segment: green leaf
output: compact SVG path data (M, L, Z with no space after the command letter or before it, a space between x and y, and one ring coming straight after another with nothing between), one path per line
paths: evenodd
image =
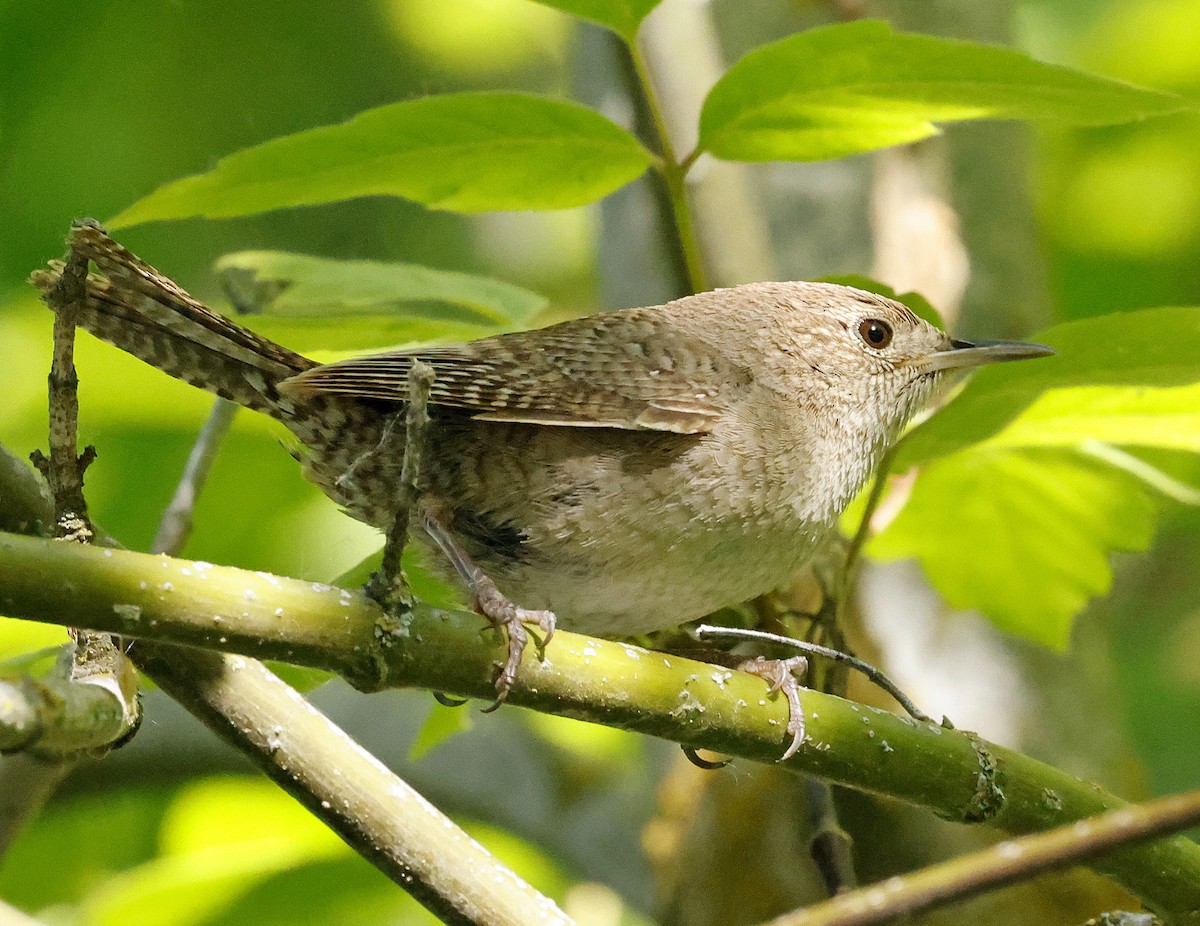
M517 93L464 93L423 98L370 109L341 124L316 128L278 138L225 157L210 171L168 183L126 209L106 224L116 229L149 221L198 217L220 218L372 195L400 196L436 209L464 212L569 208L598 200L641 175L652 157L630 133L594 111L577 104Z
M936 461L921 471L906 506L889 526L867 546L870 555L883 559L917 557L932 584L952 607L981 610L1000 627L1016 635L1062 649L1068 643L1071 620L1092 597L1106 593L1112 584L1111 551L1146 549L1154 532L1156 507L1149 494L1129 475L1069 451L976 448Z
M635 39L638 28L645 17L662 0L535 0L540 3L563 11L574 16L593 22L611 29L632 45Z
M212 915L206 916L197 926L363 926L390 924L397 926L439 926L442 922L422 907L411 895L401 891L379 871L355 856L311 861L269 874L238 896L235 903Z
M1200 451L1200 308L1160 308L1090 318L1055 326L1032 338L1056 349L1057 357L981 369L948 406L907 435L893 466L900 471L986 440L1000 447L1072 446L1091 439L1119 445Z
M19 661L35 651L40 652L45 648L56 653L66 641L61 630L57 631L53 625L43 624L30 621L18 620L0 616L0 675L13 676L26 669ZM15 660L10 666L9 660Z
M1039 397L1009 425L988 442L992 445L1014 447L1069 447L1092 441L1121 445L1200 451L1200 383L1187 386L1157 389L1135 386L1117 388L1104 386L1052 390Z
M227 292L237 295L240 310L291 316L408 313L492 323L504 327L525 323L548 302L543 296L495 279L410 264L357 260L339 260L279 251L247 251L223 255L215 267Z
M1154 495L1194 502L1196 492L1145 462L1116 449L1121 446L1200 451L1200 308L1163 308L1086 319L1053 327L1034 338L1055 348L1059 355L1033 363L1008 364L979 371L952 403L905 438L893 465L898 472L923 463L906 508L872 545L872 553L881 557L918 556L935 587L955 606L979 608L1003 628L1041 642L1064 646L1072 618L1092 596L1106 592L1111 584L1110 552L1145 549L1154 530ZM950 537L970 537L970 543L947 542Z
M1051 119L1075 125L1106 125L1192 108L1184 99L1036 61L1011 49L893 31L885 22L865 20L809 30L752 51L731 68L710 91L702 110L700 147L719 157L745 161L791 160L810 161L839 157L919 140L938 133L937 122L982 119Z

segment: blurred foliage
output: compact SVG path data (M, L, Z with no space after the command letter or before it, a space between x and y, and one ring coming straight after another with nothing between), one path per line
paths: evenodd
M1059 310L1066 317L1101 314L1117 309L1200 302L1200 278L1187 270L1200 243L1200 185L1195 167L1195 153L1200 142L1200 121L1192 114L1182 114L1141 126L1116 127L1086 134L1056 134L1047 138L1038 178L1038 200ZM1200 10L1187 0L1145 0L1135 3L1096 3L1094 15L1067 24L1051 2L1026 5L1025 31L1032 38L1056 34L1055 53L1064 63L1086 63L1090 69L1123 80L1141 82L1194 99L1200 91L1200 71L1194 55L1172 53L1200 41Z
M18 905L34 908L77 907L80 922L105 926L133 922L154 926L186 926L203 923L434 923L439 922L383 876L357 857L349 847L273 784L258 779L209 777L170 792L150 791L75 799L48 813L33 833L9 855L0 878L0 893ZM520 839L467 821L466 828L514 870L560 898L569 883L554 862ZM54 879L42 876L47 870L59 873Z
M873 554L918 557L951 605L985 608L1007 630L1061 647L1072 638L1071 620L1091 596L1116 591L1085 614L1070 663L1005 642L1028 665L1055 665L1036 692L996 692L995 702L1036 697L1043 710L1028 739L1081 774L1098 774L1131 797L1197 785L1200 732L1200 511L1172 503L1162 485L1200 483L1195 454L1196 311L1152 307L1200 304L1200 118L1181 109L1200 96L1200 7L1192 0L1031 0L994 6L1014 21L1016 50L1113 80L1049 68L1009 50L936 42L863 22L784 38L828 19L828 4L716 2L729 60L773 41L732 68L706 107L701 143L721 155L755 160L828 157L930 135L937 120L1047 116L1030 164L1006 147L1020 190L962 157L951 164L951 199L961 201L965 239L1022 255L968 308L991 331L1034 316L1007 298L1046 271L1056 325L1044 337L1061 351L1057 366L986 370L947 411L913 433L903 462L928 464ZM595 263L596 240L632 237L589 202L643 172L648 156L627 129L627 75L595 64L614 36L573 22L565 10L631 36L651 0L365 0L304 10L280 2L80 5L54 0L42 4L0 3L0 395L0 441L22 451L44 444L50 317L22 284L29 271L57 254L71 217L123 215L122 241L199 296L225 308L220 268L239 270L232 301L268 310L249 323L289 346L318 354L439 338L463 338L602 308L605 279L628 271ZM15 845L0 868L0 898L60 923L425 923L431 918L270 785L223 775L231 758L151 699L148 722L189 753L155 751L149 730L104 766L122 771L92 793L102 769L86 769ZM391 758L450 813L523 874L584 922L633 924L656 900L638 844L665 753L629 736L559 718L487 717L435 708L411 698L372 698L368 720L360 697L331 686L316 695L359 736L379 722ZM326 581L372 562L377 533L343 516L299 476L281 427L245 412L222 449L184 555ZM766 774L732 771L732 796L672 770L645 840L656 867L659 908L688 926L714 915L706 872L736 871L735 883L719 882L736 916L742 891L765 904L791 902L812 873L779 890L797 858L804 800ZM87 478L96 519L130 547L147 547L210 399L88 338L79 341L83 432L101 456ZM865 797L849 803L876 877L961 844L922 818L879 833L879 807ZM758 169L775 220L802 199L804 182L831 185L863 241L868 226L847 189L870 178L793 165ZM357 145L384 145L398 134L411 148L402 170L344 179ZM1035 234L994 228L991 215L970 208L981 195L1034 202ZM0 619L0 661L61 641L62 631ZM974 0L944 0L936 31L973 37ZM1136 455L1125 469L1071 447L1097 434ZM469 129L452 157L428 143L467 107ZM502 152L537 124L545 134L515 169ZM398 193L439 209L579 207L464 216L377 194ZM797 61L818 42L828 69L810 74ZM782 261L781 278L846 273L837 263L808 274ZM530 94L598 102L603 116ZM991 135L951 125L950 146ZM981 61L995 72L987 87L970 86ZM565 169L583 162L598 168L602 183ZM829 234L807 215L795 236ZM657 292L664 280L636 279L627 289ZM936 93L912 91L915 77L941 82ZM912 9L893 4L897 21L912 30ZM236 218L132 223L201 214ZM1113 551L1149 548L1148 556L1113 559ZM422 594L448 594L426 575ZM1063 125L1129 122L1079 131ZM371 300L402 289L396 305ZM281 180L281 164L307 168ZM1117 742L1092 735L1099 722Z
M259 251L227 254L215 266L229 290L230 283L250 291L246 310L286 315L311 315L397 312L408 303L434 302L468 310L478 324L483 319L502 326L528 322L530 317L546 304L542 297L501 281L404 264L388 264L366 261L336 261L292 253ZM441 318L448 313L444 309L432 317Z

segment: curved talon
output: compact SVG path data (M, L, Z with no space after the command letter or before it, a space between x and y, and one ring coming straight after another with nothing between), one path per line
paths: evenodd
M503 629L507 636L507 657L495 681L497 695L495 701L482 712L489 713L497 709L506 699L515 683L520 664L531 634L525 623L536 625L542 632L544 636L540 638L534 635L539 658L544 658L544 649L553 636L556 620L553 612L545 610L528 610L515 605L500 593L488 579L486 586L481 582L476 608L496 627Z
M556 616L552 611L524 611L523 621L536 623L542 635L533 635L540 660L545 658L545 650L553 638L556 628Z
M519 609L511 607L511 614L504 617L502 621L496 620L497 627L503 626L507 636L507 658L495 680L496 698L490 706L483 709L483 713L493 712L505 701L515 682L521 659L528 642L528 633L518 615Z
M544 658L544 651L554 634L556 618L552 611L544 610L527 610L516 605L501 592L496 585L458 544L453 535L444 526L439 512L433 505L425 504L421 510L423 526L433 541L446 555L475 597L475 609L489 621L493 628L505 630L507 637L507 656L495 681L496 700L482 712L487 713L495 710L504 702L514 685L524 651L528 644L530 632L523 626L527 623L537 625L544 635L543 639L535 636L539 658Z
M679 744L686 758L694 765L703 770L710 771L719 770L731 764L731 760L727 759L721 760L706 760L700 756L695 748L683 744Z
M778 762L786 761L798 752L805 739L805 716L799 696L800 680L809 665L804 656L796 656L781 660L759 656L738 665L739 669L764 679L769 683L769 694L780 692L786 697L789 709L789 718L786 729L792 736L792 741Z
M469 699L450 696L443 692L434 690L432 694L436 702L445 707L452 708L460 707L468 703Z

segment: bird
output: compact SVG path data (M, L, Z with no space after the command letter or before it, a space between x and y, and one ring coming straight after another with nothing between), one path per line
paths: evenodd
M304 475L353 517L386 531L396 514L403 452L378 453L388 428L407 403L411 369L420 361L434 373L427 403L430 422L421 472L418 540L444 555L447 572L465 581L479 611L510 630L509 658L497 679L498 701L514 683L527 624L610 637L642 634L681 624L784 585L836 531L838 518L945 376L991 363L1048 356L1049 348L1021 342L972 343L952 338L898 301L850 286L817 282L761 282L703 292L656 306L623 309L458 344L397 350L320 364L266 339L207 307L89 222L75 224L67 244L95 265L76 315L79 326L173 376L279 420L300 440ZM55 261L30 279L46 295L58 284L64 265Z

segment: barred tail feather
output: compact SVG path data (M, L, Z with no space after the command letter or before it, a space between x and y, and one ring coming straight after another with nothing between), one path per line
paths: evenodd
M80 224L72 229L68 244L96 264L101 273L88 275L86 305L79 307L77 319L81 327L176 378L218 394L234 402L288 421L293 415L292 403L278 395L277 384L316 365L312 361L253 333L208 308L111 239L96 225ZM31 283L47 295L61 279L63 263L56 261L31 276Z

